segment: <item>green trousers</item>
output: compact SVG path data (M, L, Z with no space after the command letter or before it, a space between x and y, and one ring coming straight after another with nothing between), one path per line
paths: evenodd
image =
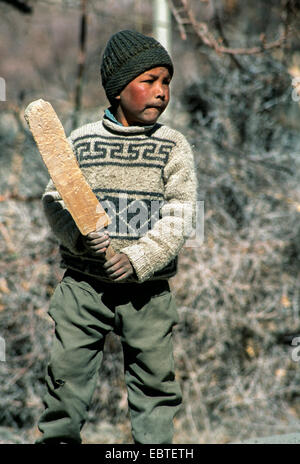
M88 278L81 274L68 270L56 289L50 303L49 313L55 322L55 334L46 378L47 392L44 399L45 409L37 426L43 434L37 443L81 443L80 431L85 422L96 384L103 355L103 349L106 333L113 331L120 336L124 357L124 368L133 438L135 443L144 444L148 443L155 444L172 443L173 431L173 419L180 406L182 398L179 385L175 378L172 339L172 328L178 321L177 309L167 280L140 283L106 284Z

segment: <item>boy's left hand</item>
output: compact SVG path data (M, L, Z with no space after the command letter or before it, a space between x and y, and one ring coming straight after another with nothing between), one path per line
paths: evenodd
M108 275L111 279L115 281L119 281L127 279L130 275L134 274L134 269L127 255L123 253L118 253L115 255L103 265Z

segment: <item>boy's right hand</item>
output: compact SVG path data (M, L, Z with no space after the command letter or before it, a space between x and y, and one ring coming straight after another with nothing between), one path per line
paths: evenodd
M91 253L97 255L105 254L106 250L110 243L110 239L109 234L106 230L98 230L100 231L95 231L90 233L86 236L83 237L83 242L86 249Z

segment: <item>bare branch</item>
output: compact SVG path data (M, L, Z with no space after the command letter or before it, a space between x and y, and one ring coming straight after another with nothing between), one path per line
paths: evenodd
M181 18L179 9L175 8L175 7L172 0L168 0L169 6L172 13L178 25L179 30L182 41L187 39L187 36L185 30L184 25L186 22Z
M280 48L286 41L290 30L286 20L284 27L284 31L277 40L270 42L266 42L264 34L260 35L261 44L258 46L247 48L232 48L221 44L225 42L224 37L218 40L215 37L210 31L206 23L197 21L191 7L190 8L188 0L180 0L182 7L180 10L174 6L173 0L169 0L171 10L181 32L181 37L186 37L186 33L183 24L189 23L192 27L194 31L204 44L213 49L219 54L240 55L248 55L259 54L272 49ZM188 22L180 16L180 11L184 11L187 17Z
M215 0L210 0L210 3L212 7L213 11L215 25L223 42L226 47L229 47L229 43L226 37L225 36L217 6L216 7ZM241 64L238 60L236 56L234 54L230 54L230 58L233 64L239 68L240 70L244 69Z

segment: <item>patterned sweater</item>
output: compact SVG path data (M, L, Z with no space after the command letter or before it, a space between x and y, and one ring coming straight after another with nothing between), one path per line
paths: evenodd
M113 222L107 227L110 234L111 244L115 251L125 253L133 266L136 276L133 280L139 283L149 280L166 279L174 275L177 270L177 255L195 226L196 206L196 178L193 155L190 146L182 134L166 126L158 124L141 127L133 126L125 127L115 123L106 114L102 120L87 124L73 131L68 139L72 147L84 176L109 216ZM54 233L59 240L63 267L72 268L105 281L113 282L107 278L103 267L104 259L88 253L82 243L82 236L55 187L51 179L43 196L43 203L45 214Z

